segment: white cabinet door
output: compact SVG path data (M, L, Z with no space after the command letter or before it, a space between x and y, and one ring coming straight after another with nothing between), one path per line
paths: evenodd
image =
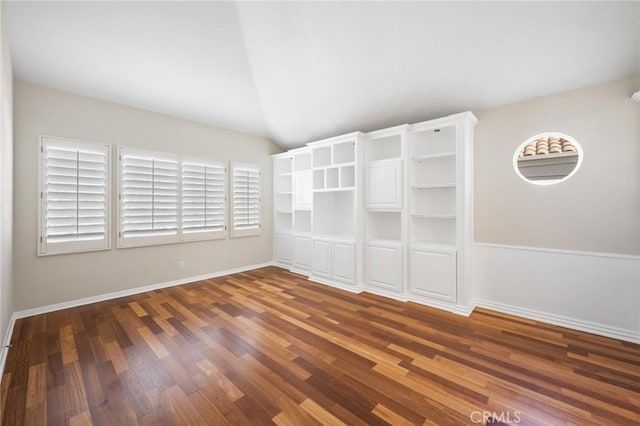
M353 243L332 242L332 248L332 276L333 280L344 283L354 285L355 254L355 248Z
M412 248L409 261L409 291L417 296L434 299L443 300L449 302L456 303L457 298L456 285L456 255L455 251L429 251Z
M293 183L294 189L294 209L301 210L311 210L313 197L312 186L312 171L305 171L294 174L294 179Z
M284 263L291 263L292 259L292 235L276 234L275 237L275 253L274 257L277 262Z
M402 251L401 247L389 247L366 245L365 250L364 269L365 267L365 285L373 287L400 293L403 291L402 284Z
M312 242L311 238L304 237L294 236L293 253L293 264L294 268L310 270L312 266Z
M324 240L313 240L313 266L312 275L329 279L331 278L331 242Z
M389 160L382 160L369 163L366 169L366 204L368 208L397 209L402 208L402 164L400 159L393 159Z

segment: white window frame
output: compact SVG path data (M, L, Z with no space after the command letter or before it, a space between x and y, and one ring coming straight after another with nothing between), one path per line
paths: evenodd
M118 169L117 196L118 226L117 247L121 248L140 247L176 243L180 242L181 224L181 163L178 155L174 154L149 150L134 148L123 146L118 146L118 159L117 164ZM157 235L125 238L123 234L123 207L122 198L124 194L123 187L123 167L122 163L124 155L130 155L148 157L159 160L171 161L176 162L177 180L177 216L176 231L175 235Z
M52 136L43 134L38 137L38 168L37 215L37 256L44 256L108 250L111 248L111 200L112 184L111 145L102 143ZM73 241L54 243L48 243L46 236L46 221L47 217L46 210L47 201L46 180L47 176L44 167L46 163L45 154L45 145L49 142L71 149L104 150L105 154L105 208L104 212L105 222L104 238L99 240Z
M229 171L230 199L230 225L231 231L230 233L232 238L252 236L256 236L261 235L263 219L262 216L263 211L262 204L262 174L260 166L256 164L237 162L231 162L230 173ZM234 210L235 212L234 185L235 184L234 175L236 169L248 169L257 171L259 178L259 222L256 228L248 229L236 229L235 226Z
M183 159L180 163L180 240L186 242L193 241L212 240L223 239L227 238L227 231L229 223L228 193L229 183L229 178L227 161L220 161L197 159ZM212 167L218 167L224 169L224 182L223 186L224 196L223 204L224 214L224 228L220 230L193 232L184 232L184 212L185 208L184 201L184 184L183 180L184 172L184 167L189 164L194 165Z

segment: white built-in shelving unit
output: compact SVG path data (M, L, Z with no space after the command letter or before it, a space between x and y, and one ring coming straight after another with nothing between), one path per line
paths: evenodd
M353 291L364 290L402 300L410 300L458 312L463 311L469 300L466 282L472 233L472 181L473 129L478 120L468 112L415 124L408 124L362 134L358 132L311 143L302 148L274 156L274 246L276 263L309 276L312 280Z
M354 291L358 291L358 283L356 266L357 248L356 243L359 238L360 185L358 176L359 150L362 134L357 132L308 144L313 160L313 200L314 208L312 225L313 257L311 279Z

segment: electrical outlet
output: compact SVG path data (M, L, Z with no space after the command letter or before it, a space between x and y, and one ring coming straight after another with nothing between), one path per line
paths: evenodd
M179 261L179 268L180 270L184 270L185 268L185 262L183 261Z

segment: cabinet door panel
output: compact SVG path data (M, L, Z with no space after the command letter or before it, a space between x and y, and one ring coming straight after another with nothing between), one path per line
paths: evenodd
M275 260L279 262L286 263L290 263L292 260L292 235L275 234Z
M355 252L353 243L345 243L333 242L332 259L332 276L333 280L349 284L354 284L354 278L355 260L354 258Z
M367 180L366 185L366 199L367 207L372 208L379 208L398 209L402 207L401 172L401 160L395 159L393 160L383 160L374 162L368 165L366 171Z
M312 201L313 197L312 186L312 176L311 171L306 172L296 173L294 176L294 208L300 210L308 210L312 208Z
M330 279L331 275L331 249L329 241L314 240L313 245L313 275Z
M294 237L294 244L293 259L294 267L305 269L311 269L312 265L312 241L310 238L300 237Z
M454 303L456 302L456 256L455 252L434 252L419 250L411 250L409 265L409 288L410 292L419 296L447 301Z
M402 292L402 250L398 247L380 247L367 245L365 248L365 269L366 285L396 292Z

